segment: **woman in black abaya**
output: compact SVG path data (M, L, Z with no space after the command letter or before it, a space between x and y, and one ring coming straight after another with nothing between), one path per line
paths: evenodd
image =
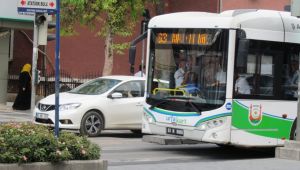
M30 109L31 101L31 73L30 75L31 65L29 64L25 64L23 67L21 72L19 76L19 91L16 98L14 103L12 107L16 110L26 110Z

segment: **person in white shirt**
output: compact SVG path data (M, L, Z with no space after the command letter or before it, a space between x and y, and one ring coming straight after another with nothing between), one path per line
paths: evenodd
M298 94L298 84L300 71L299 70L299 62L295 60L292 60L290 66L290 74L287 75L287 82L286 80L285 84L288 88L285 89L285 94L290 97L297 98Z
M143 72L144 70L145 72L145 68L144 66L143 71L142 70L142 65L139 66L139 71L134 74L134 76L141 77L145 77L145 73Z
M174 73L175 82L175 86L178 87L182 86L183 80L184 80L185 72L184 67L185 69L185 64L186 64L184 60L181 60L179 63L178 68L179 66L178 70Z
M239 75L238 79L236 80L235 87L235 92L239 94L251 94L251 88L247 80L246 81L246 77L244 76Z
M288 80L288 84L291 85L298 86L299 72L299 65L298 61L295 61L295 60L291 62L291 73Z
M226 72L224 72L221 68L216 74L215 79L216 77L217 84L223 85L226 84Z

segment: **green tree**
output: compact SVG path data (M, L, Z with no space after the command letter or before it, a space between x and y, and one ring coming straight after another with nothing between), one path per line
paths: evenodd
M97 31L97 35L105 39L105 55L104 66L103 70L102 75L109 75L112 73L113 65L113 56L114 52L120 53L129 46L129 43L116 43L114 40L115 36L120 36L124 37L129 36L132 34L134 27L137 22L143 11L145 6L146 0L61 0L61 16L62 34L74 34L74 27L79 21L81 24L88 25L92 29Z

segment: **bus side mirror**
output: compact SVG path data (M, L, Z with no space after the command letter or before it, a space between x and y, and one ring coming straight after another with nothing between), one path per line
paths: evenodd
M136 55L136 46L134 45L135 46L130 46L129 51L129 62L131 66L130 69L130 73L133 74L134 72L135 57Z
M244 64L247 59L248 54L249 50L249 40L247 39L239 39L238 42L239 40L238 44L237 57L237 66L240 67L244 66Z

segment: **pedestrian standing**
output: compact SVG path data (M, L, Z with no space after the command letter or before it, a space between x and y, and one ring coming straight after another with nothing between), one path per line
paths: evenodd
M30 75L31 65L29 64L25 64L22 69L20 74L19 75L19 90L17 96L13 105L13 109L18 110L26 110L30 109L31 101L31 73Z

